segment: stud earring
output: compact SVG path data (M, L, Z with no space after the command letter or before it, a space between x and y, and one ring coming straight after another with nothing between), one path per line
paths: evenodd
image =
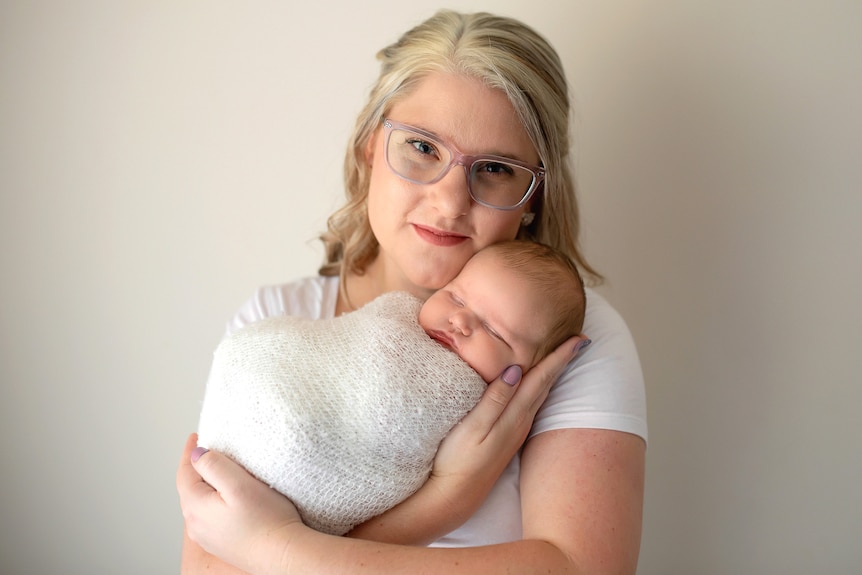
M521 217L521 225L525 227L530 225L533 221L535 217L535 213L531 212L524 212Z

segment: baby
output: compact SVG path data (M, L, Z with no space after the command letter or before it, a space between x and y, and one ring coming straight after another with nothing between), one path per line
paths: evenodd
M487 385L513 364L526 371L583 327L585 304L584 286L576 268L565 256L542 244L515 240L489 246L472 257L457 277L423 302L406 292L388 292L357 310L332 319L312 320L283 316L254 323L225 338L216 351L199 424L199 445L226 453L259 478L291 499L308 525L320 531L340 535L399 503L419 488L429 475L437 447L450 429L477 403Z

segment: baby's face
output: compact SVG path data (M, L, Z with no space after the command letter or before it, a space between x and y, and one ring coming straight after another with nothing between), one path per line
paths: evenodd
M525 371L534 365L538 348L550 325L549 306L542 303L530 284L514 272L499 265L495 260L495 255L482 252L470 260L459 275L443 288L434 293L423 305L419 314L419 323L431 337L455 352L489 383L497 378L506 367L517 363Z

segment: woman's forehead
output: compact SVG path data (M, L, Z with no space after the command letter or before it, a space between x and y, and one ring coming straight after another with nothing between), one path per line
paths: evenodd
M489 87L479 80L468 76L437 72L424 77L409 93L398 98L391 107L387 115L396 121L419 128L456 147L466 154L494 154L534 163L538 162L538 156L514 108L501 90Z

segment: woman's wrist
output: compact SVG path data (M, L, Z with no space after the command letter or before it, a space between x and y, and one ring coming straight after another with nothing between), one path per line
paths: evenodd
M458 490L457 496L451 484L446 487L440 483L440 479L432 476L418 491L395 507L355 528L347 535L352 538L410 546L425 546L458 528L468 519L472 512L481 502L481 496L475 506L468 503L474 494L464 490Z
M248 564L241 567L251 575L288 575L294 571L297 563L310 540L317 532L298 521L294 521L261 535L260 539L253 547L247 558Z

